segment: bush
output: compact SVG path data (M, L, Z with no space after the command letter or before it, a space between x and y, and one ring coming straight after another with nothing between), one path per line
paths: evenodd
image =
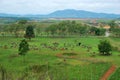
M110 51L112 51L112 47L109 41L105 40L101 41L100 42L98 45L98 49L101 55L111 55Z

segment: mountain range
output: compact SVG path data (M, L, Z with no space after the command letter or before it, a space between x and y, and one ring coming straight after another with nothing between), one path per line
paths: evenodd
M25 17L29 18L27 17L32 18L30 17L35 18L120 18L120 14L115 14L101 13L92 12L88 11L80 10L68 9L64 9L66 10L58 10L49 14L45 15L41 15L37 14L38 15L31 15L33 14L29 15L22 15L10 14L0 13L0 17Z

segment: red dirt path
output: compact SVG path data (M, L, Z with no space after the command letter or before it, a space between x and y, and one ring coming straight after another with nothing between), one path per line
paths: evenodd
M112 65L109 69L102 77L100 80L107 80L112 73L116 70L116 66L114 65Z

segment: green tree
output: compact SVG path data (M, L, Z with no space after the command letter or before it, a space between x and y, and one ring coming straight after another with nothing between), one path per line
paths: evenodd
M116 23L114 22L116 21L112 21L108 24L111 26L110 31L112 35L112 36L116 37L120 37L120 29L118 24Z
M27 20L19 20L18 23L21 24L26 24L27 22Z
M115 28L119 26L116 24L114 20L113 20L109 22L110 28L111 26L110 30L113 30L111 29Z
M97 28L96 27L92 27L88 30L90 30L90 34L92 35L96 35L96 32Z
M106 30L102 28L100 28L100 35L105 35Z
M111 55L110 52L111 50L112 52L112 47L109 41L105 40L104 40L100 41L100 43L98 45L98 49L101 55Z
M113 36L116 37L120 38L120 28L113 28L112 31L111 31Z
M32 25L29 25L26 29L25 38L26 38L30 39L35 37L34 30Z
M91 34L98 36L105 35L105 32L106 30L102 28L91 27L90 29L89 29Z
M87 27L85 26L79 26L78 29L75 29L80 31L78 31L80 34L81 35L87 34Z
M29 50L29 45L25 39L21 40L21 41L19 45L19 55L23 56L23 62L25 62L25 56L26 54Z
M50 34L54 36L55 33L56 35L57 29L57 24L53 24L49 26L46 30L47 34L48 32L52 33Z
M24 39L22 40L21 41L19 45L19 55L24 55L28 52L29 48L29 46L28 42Z
M20 24L16 23L12 23L8 25L9 26L5 28L7 28L6 31L11 34L15 35L15 37L20 37L24 35L24 31L26 26L27 25L23 24L18 23Z

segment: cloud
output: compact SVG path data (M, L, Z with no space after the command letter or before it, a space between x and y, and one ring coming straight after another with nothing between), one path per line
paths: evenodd
M45 14L55 11L55 10L70 9L85 10L97 12L112 13L120 14L120 9L119 11L120 4L119 6L120 0L68 0L70 1L66 0L0 0L0 14L1 12L6 13L22 14Z

